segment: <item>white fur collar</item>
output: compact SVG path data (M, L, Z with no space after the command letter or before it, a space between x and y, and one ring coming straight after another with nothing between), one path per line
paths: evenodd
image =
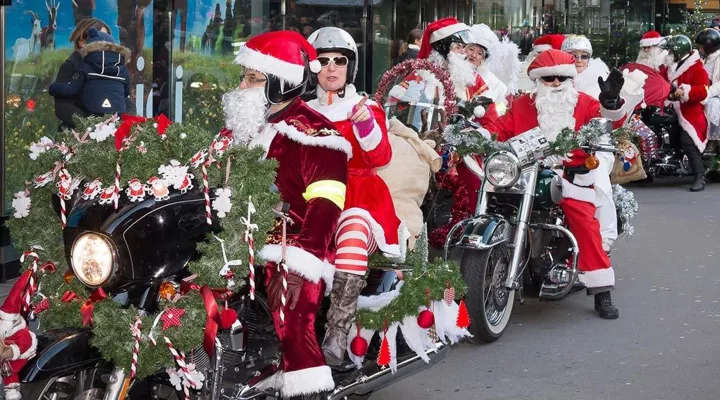
M332 105L322 101L321 98L320 88L318 86L318 98L308 102L307 105L320 113L332 122L337 122L347 120L347 116L352 110L355 105L362 99L361 94L357 93L353 85L348 85L348 88L353 90L347 90L343 98L334 96ZM365 104L369 106L378 105L372 100L368 99Z
M352 147L350 143L339 134L324 136L311 136L305 133L301 132L293 126L284 121L280 121L280 122L272 124L279 134L282 134L291 140L305 145L312 146L323 147L340 151L347 155L348 160L352 158Z
M704 62L706 64L710 64L716 61L720 55L720 50L716 50L716 51L707 56Z
M669 79L671 82L676 80L686 72L697 62L700 61L700 57L698 51L693 51L690 56L687 57L679 69L677 69L678 63L673 63L669 68L668 72Z
M331 92L325 91L319 84L316 91L317 95L317 100L321 105L325 106L329 104L330 96L332 96L332 104L344 102L348 99L353 98L357 93L356 89L353 84L346 84L343 97L338 96L337 92Z
M416 50L418 51L420 50L420 46L413 44L409 44L408 47L410 49Z
M600 93L600 89L598 83L598 77L607 78L609 71L608 66L600 59L594 58L590 60L587 68L574 79L575 85L578 91L586 94L596 99L597 99Z

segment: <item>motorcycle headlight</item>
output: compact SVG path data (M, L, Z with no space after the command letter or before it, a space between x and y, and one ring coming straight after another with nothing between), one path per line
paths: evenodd
M113 269L113 250L108 240L101 236L93 233L88 233L80 236L75 242L72 247L71 259L73 271L80 281L87 286L96 287L101 285L109 279Z
M516 156L511 153L503 151L500 151L488 157L485 163L485 175L490 184L499 188L505 188L510 187L516 183L520 175L519 162Z

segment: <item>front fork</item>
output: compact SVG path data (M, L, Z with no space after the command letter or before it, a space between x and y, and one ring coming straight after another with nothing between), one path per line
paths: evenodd
M530 218L532 211L534 195L525 193L523 195L517 216L517 222L515 232L515 238L513 246L512 258L508 275L505 286L508 290L516 290L520 289L519 276L521 273L521 264L523 260L523 250L525 247L525 242L528 232Z

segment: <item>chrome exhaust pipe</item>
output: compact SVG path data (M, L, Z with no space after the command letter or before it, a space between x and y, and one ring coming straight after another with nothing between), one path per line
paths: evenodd
M390 368L383 369L369 376L362 375L353 382L347 385L336 387L332 393L328 395L327 400L342 400L353 394L359 394L361 395L380 390L429 367L441 360L446 356L451 346L440 343L436 343L436 347L425 352L430 358L430 362L426 363L417 355L397 364L397 372L393 374Z

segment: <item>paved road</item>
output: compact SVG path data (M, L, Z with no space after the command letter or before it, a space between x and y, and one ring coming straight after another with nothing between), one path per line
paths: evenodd
M524 306L517 305L508 332L496 343L480 346L463 344L455 348L442 364L408 378L372 396L371 400L434 399L464 399L501 400L517 399L550 400L716 400L720 398L720 262L720 185L709 186L703 193L687 193L688 181L658 183L650 187L632 187L640 204L640 213L635 220L636 234L616 245L613 255L617 284L614 299L620 311L620 320L603 321L594 315L592 298L579 293L561 302L551 304L528 300Z

